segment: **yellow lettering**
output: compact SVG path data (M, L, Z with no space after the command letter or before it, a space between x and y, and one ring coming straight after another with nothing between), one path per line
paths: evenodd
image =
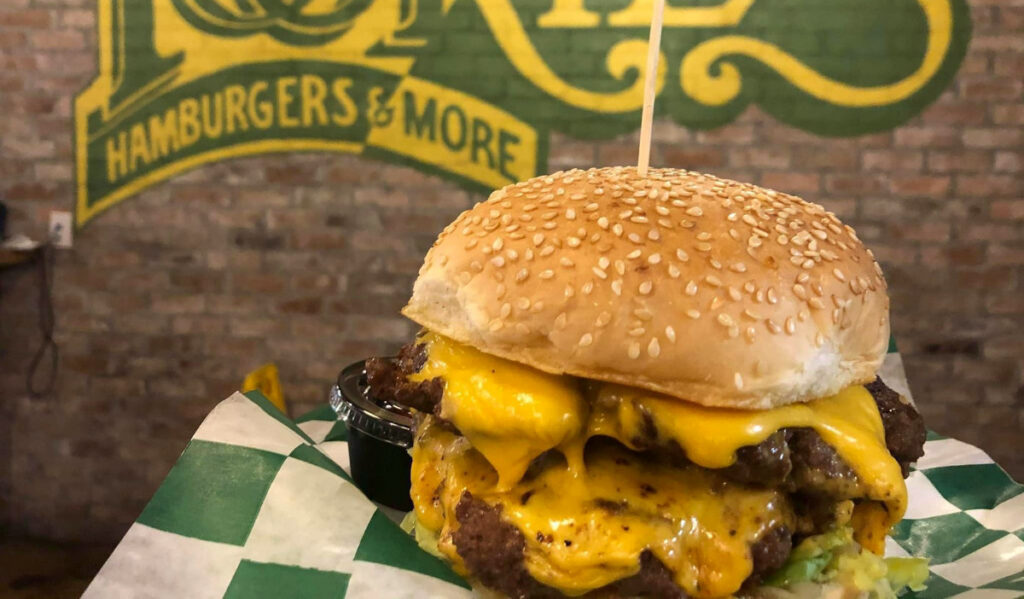
M219 137L224 127L224 122L222 109L223 105L223 96L219 91L213 95L212 100L213 104L211 108L211 98L209 94L204 94L201 99L202 105L202 117L203 131L206 137L211 139L215 139Z
M199 121L199 104L197 100L193 98L184 98L179 105L179 140L182 147L187 147L198 141L201 133L201 127Z
M173 107L164 113L163 119L158 115L151 116L148 121L149 137L151 146L150 151L152 159L155 161L179 149L179 142L177 120L177 113Z
M127 148L128 145L126 133L122 131L117 134L115 142L115 136L111 135L106 141L107 174L109 182L113 182L118 178L124 176L127 172L128 153Z
M358 108L348 92L348 89L354 81L349 78L337 78L332 83L331 90L334 97L342 107L342 113L333 112L330 119L338 126L348 126L353 124L356 120L358 116Z
M248 102L248 110L249 118L256 127L260 129L268 129L273 123L273 107L271 103L266 101L258 101L260 94L264 93L268 90L269 86L266 81L259 80L253 83L249 93Z
M279 126L284 127L297 127L299 124L299 119L288 113L289 107L295 98L290 90L295 88L298 82L297 77L280 77L276 82L277 96L277 113Z
M142 123L135 123L130 130L130 170L133 171L137 170L139 160L144 167L149 164L151 160L148 141L146 137L146 132Z
M320 77L313 75L303 75L301 79L302 125L308 127L313 125L315 111L317 125L326 125L328 121L325 104L326 92L326 84Z
M225 90L225 105L226 103L225 116L227 133L230 134L234 132L236 127L236 120L240 131L247 131L249 126L245 115L244 108L246 93L244 87L236 84L227 87Z
M663 15L663 25L670 27L718 27L738 24L755 0L726 0L720 4L711 6L665 7ZM650 24L654 0L633 0L629 6L608 16L608 25L622 27L646 27Z
M540 15L537 22L539 27L597 27L600 23L600 14L584 8L584 0L554 0L550 10ZM648 16L652 13L648 10Z

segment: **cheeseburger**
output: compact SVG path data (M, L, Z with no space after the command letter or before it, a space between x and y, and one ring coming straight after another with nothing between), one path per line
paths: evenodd
M430 248L404 313L423 330L396 358L368 360L367 376L371 392L412 408L417 415L411 479L414 526L419 541L480 587L507 597L888 597L920 583L928 572L922 560L883 560L884 538L908 506L904 476L921 453L926 430L915 408L876 377L889 341L888 299L881 269L850 227L820 206L787 194L684 170L654 169L642 178L634 167L562 172L508 186L459 216Z

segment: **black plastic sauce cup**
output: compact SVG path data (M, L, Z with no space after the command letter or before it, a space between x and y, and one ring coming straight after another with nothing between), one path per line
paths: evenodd
M410 497L410 480L411 458L408 451L413 445L413 418L408 408L375 398L366 381L364 361L360 361L343 368L330 394L330 404L346 425L349 433L348 446L351 474L356 485L372 500L397 510L408 511L413 507Z

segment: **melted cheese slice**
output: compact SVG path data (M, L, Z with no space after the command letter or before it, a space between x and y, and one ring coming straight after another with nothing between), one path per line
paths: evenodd
M516 484L526 471L531 461L544 452L579 436L584 429L587 407L576 379L547 374L521 364L492 356L433 333L428 333L420 339L427 347L427 362L419 372L409 378L414 381L443 377L445 386L440 415L453 423L478 451L483 454L499 474L499 488L507 489Z
M440 533L439 549L465 574L465 568L451 540L456 508L465 490L489 504L502 506L502 517L523 532L526 545L523 564L535 579L568 595L579 595L637 573L640 553L648 549L672 572L677 583L693 597L723 597L735 592L753 569L748 547L769 529L792 522L788 499L780 492L742 487L721 479L717 474L694 466L682 469L654 464L619 446L608 444L588 449L586 467L580 477L567 468L552 467L504 492L495 489L496 475L468 445L460 445L448 431L429 423L416 441L412 493L420 522Z
M422 338L428 349L428 362L413 379L445 378L441 412L466 438L427 428L418 438L413 453L413 499L422 524L441 533L441 549L462 569L449 537L455 508L465 489L493 504L502 504L504 517L523 531L527 539L526 566L535 578L568 594L579 594L637 572L641 551L650 550L672 571L681 587L694 597L715 597L735 592L752 569L749 546L765 529L790 517L787 500L775 491L749 489L722 481L715 473L695 468L666 468L635 460L622 448L619 455L583 453L588 438L610 436L629 447L653 425L661 441L676 441L694 463L713 470L731 465L739 448L759 443L782 427L809 427L817 431L857 473L864 495L852 514L858 542L881 554L886 532L906 511L906 490L899 466L886 449L881 419L874 400L862 386L851 387L833 397L765 411L728 410L702 407L638 389L609 384L598 386L592 402L585 399L575 379L547 374L429 333ZM521 481L531 461L552 448L562 451L568 466L547 468L530 481ZM603 499L626 502L629 509L611 513ZM528 491L530 500L519 504Z

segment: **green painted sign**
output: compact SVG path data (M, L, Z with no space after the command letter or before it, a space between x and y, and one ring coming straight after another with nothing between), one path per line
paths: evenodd
M75 99L77 221L80 225L124 198L184 170L224 158L280 151L346 151L412 165L484 191L545 172L548 132L559 131L582 139L605 139L638 127L651 0L103 0L99 5L99 76ZM964 56L970 33L969 12L963 0L677 0L666 7L656 111L689 128L710 129L730 122L751 104L796 127L824 136L850 136L893 128L918 113L947 87Z

